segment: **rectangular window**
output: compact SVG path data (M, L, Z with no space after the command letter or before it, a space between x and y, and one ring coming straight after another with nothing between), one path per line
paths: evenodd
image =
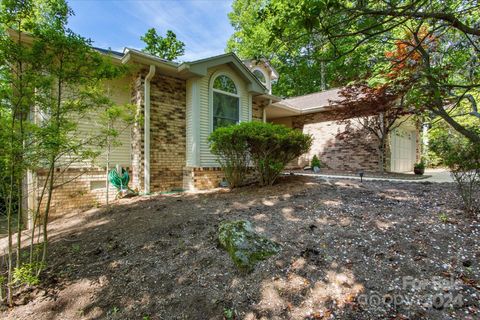
M219 127L221 127L239 123L239 98L231 95L229 95L214 91L213 94L213 130Z

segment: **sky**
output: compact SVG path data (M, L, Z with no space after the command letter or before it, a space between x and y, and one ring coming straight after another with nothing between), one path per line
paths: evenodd
M230 24L227 15L231 10L231 0L67 0L75 14L69 21L69 27L77 33L92 40L94 46L122 52L124 47L143 49L144 43L139 39L150 28L155 27L159 35L165 35L167 29L176 33L178 39L185 43L185 55L177 59L181 61L191 61L224 53L227 40L233 34L233 29Z

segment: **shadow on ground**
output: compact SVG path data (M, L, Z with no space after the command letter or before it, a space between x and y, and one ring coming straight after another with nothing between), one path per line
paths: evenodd
M92 210L54 221L52 227L50 266L46 275L44 287L24 291L20 300L23 304L4 314L8 319L222 319L226 313L239 319L326 319L331 316L343 319L383 319L390 317L400 319L443 319L447 316L478 317L479 243L480 228L477 221L465 219L451 184L364 182L344 180L322 180L305 177L284 177L277 185L262 189L254 187L203 194L153 196L149 198L125 199L108 209ZM220 221L247 218L259 232L280 243L283 247L280 254L258 265L252 273L245 274L237 271L226 253L217 246L217 229ZM458 281L448 291L428 287L410 288L403 286L405 277L431 282L434 277ZM460 305L446 305L434 308L431 303L433 294L454 292L466 300ZM406 303L378 302L371 297L402 296Z

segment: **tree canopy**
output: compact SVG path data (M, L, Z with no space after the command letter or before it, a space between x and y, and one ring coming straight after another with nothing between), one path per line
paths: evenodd
M264 1L236 0L229 16L235 31L228 44L227 49L237 52L242 58L264 56L277 66L281 74L273 93L287 96L319 91L320 65L326 63L326 81L329 86L342 86L354 81L366 82L373 87L387 85L404 93L406 106L413 106L439 116L460 133L472 141L480 142L480 136L459 123L459 117L473 117L480 123L476 101L479 97L480 81L479 65L480 39L480 29L477 22L480 18L480 4L476 1L451 0L447 1L436 0L432 1L411 0L397 1L346 1L332 0L304 1L272 0ZM460 105L468 105L468 113L457 113Z
M166 60L172 61L179 57L183 55L185 51L185 43L177 39L176 35L172 30L167 30L165 37L158 35L155 28L150 28L141 39L147 46L141 50L150 54L154 55Z

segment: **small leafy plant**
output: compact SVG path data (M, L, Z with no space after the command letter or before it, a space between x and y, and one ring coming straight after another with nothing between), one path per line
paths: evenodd
M235 319L235 312L233 308L224 308L224 319L227 320L231 320Z
M425 169L425 163L423 160L419 162L414 165L415 170L416 169L423 170Z
M447 214L443 212L439 214L439 220L443 223L448 223L449 219Z
M37 285L41 282L37 274L37 270L42 270L44 266L42 263L29 263L25 264L18 268L15 268L13 274L13 282L17 284L25 284L33 286Z
M317 155L314 155L311 161L311 167L312 169L316 167L321 168L322 166L322 164Z

